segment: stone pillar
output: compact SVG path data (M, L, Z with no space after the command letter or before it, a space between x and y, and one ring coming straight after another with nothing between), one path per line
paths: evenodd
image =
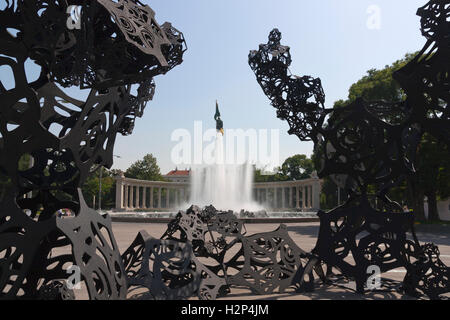
M307 199L308 205L308 209L312 208L311 207L311 187L309 184L307 187L308 192L307 195L308 201Z
M136 200L135 204L136 202L135 207L137 208L141 208L140 205L140 187L138 184L136 187Z
M128 209L129 205L129 185L127 184L125 184L124 189L125 189L124 196L124 205L125 209Z
M308 209L312 208L311 207L311 199L312 199L311 195L312 197L311 192L311 186L309 185L307 186L308 190L308 195L307 193L308 199Z
M310 194L309 186L307 184L305 187L305 206L308 210L309 208Z
M309 207L311 210L312 206L312 187L313 186L309 185L309 190L308 188L309 192L309 195L308 193L309 199Z
M276 186L273 190L274 194L274 209L278 208L278 197L277 193L278 189Z
M282 209L285 209L286 207L285 202L286 204L286 199L285 188L283 185L282 190Z
M305 186L302 186L302 208L303 210L306 209L306 202L305 204L306 199Z
M166 188L166 209L170 208L169 207L170 197L170 189L168 188Z
M147 198L146 195L147 191L147 187L143 186L143 191L142 206L143 209L147 209L147 205L146 202Z
M130 185L130 192L129 196L130 200L129 198L130 202L129 200L130 204L129 206L132 210L134 207L134 186L132 185Z
M293 191L292 187L289 187L289 208L293 208L294 207L293 196Z
M149 208L153 209L154 207L154 197L153 192L154 194L154 189L152 186L150 189L150 201Z
M118 177L117 179L116 177L116 197L115 206L116 210L123 210L124 208L124 198L123 200L124 192L124 184L123 179L122 177Z
M175 202L174 207L177 207L178 206L179 198L179 190L177 187L175 190Z
M313 193L312 206L314 210L320 210L320 203L321 185L320 180L318 180L314 182L313 187Z
M157 208L160 208L161 210L162 206L162 189L160 186L158 189L158 203Z
M296 191L296 209L300 209L300 195L299 188L301 187L297 186L295 187Z

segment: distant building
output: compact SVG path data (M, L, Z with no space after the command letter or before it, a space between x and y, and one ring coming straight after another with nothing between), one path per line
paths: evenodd
M171 182L189 183L190 179L190 174L191 170L179 170L176 168L176 169L171 171L167 174L163 176L163 178Z

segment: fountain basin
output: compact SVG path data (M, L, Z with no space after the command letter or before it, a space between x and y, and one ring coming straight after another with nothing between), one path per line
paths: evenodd
M268 212L263 211L259 212L255 212L253 216L249 216L248 213L243 215L239 213L235 213L239 218L241 220L246 223L291 223L314 222L318 221L317 212L312 211L312 212ZM122 222L145 223L168 223L175 218L178 212L123 212L108 211L107 213L112 217L113 222Z

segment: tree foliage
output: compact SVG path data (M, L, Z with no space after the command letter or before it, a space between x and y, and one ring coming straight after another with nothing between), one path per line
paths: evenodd
M83 195L87 204L93 208L98 209L99 201L100 179L100 170L102 170L101 185L102 192L101 193L101 205L102 209L111 209L115 207L115 172L102 167L91 174L86 180L82 188Z
M354 101L359 97L361 97L368 101L384 100L390 102L398 102L405 99L405 95L399 84L393 79L393 73L403 67L414 58L416 54L406 54L404 58L395 62L391 65L387 65L381 70L373 69L367 70L367 75L352 85L349 90L348 101L350 102Z
M146 154L143 159L135 162L126 170L125 175L127 178L131 178L135 179L153 181L159 181L163 180L161 175L160 168L157 163L157 159L151 154Z
M299 154L291 157L285 160L285 161L281 167L280 172L281 175L288 178L287 180L292 180L296 181L310 178L311 175L314 170L314 165L312 160L303 154Z
M305 155L301 154L297 154L285 160L281 167L277 168L273 174L264 174L262 169L255 169L255 182L265 182L288 181L295 181L299 180L308 179L314 170L314 165L312 160Z
M417 174L408 178L404 183L390 191L389 196L394 200L401 204L406 204L409 208L413 208L417 218L424 219L423 206L424 206L423 197L427 195L429 206L429 219L438 220L438 215L436 201L439 199L446 199L450 194L450 175L449 170L450 160L448 148L428 134L424 134L418 149L416 166ZM406 54L404 58L393 63L380 70L374 69L370 69L365 76L353 84L350 88L347 100L339 100L335 102L334 108L341 108L346 106L358 98L361 97L369 101L382 100L389 102L400 102L405 99L405 95L399 85L393 78L393 73L406 65L417 54ZM332 199L334 195L329 195L325 194L325 199ZM330 184L329 189L331 193L335 191ZM322 192L327 192L326 188Z

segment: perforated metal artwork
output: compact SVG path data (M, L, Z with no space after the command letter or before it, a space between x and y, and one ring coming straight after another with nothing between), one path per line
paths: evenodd
M368 276L368 266L377 265L382 273L398 267L405 267L408 273L403 283L407 293L422 293L434 299L443 293L450 291L448 276L449 269L439 259L439 252L432 246L421 246L415 235L412 214L404 213L401 206L387 197L388 190L397 185L409 175L415 175L414 163L417 147L423 134L427 132L448 144L450 123L448 103L450 99L449 69L450 65L450 44L449 27L450 1L432 0L418 10L422 33L427 39L426 45L413 60L393 75L407 96L406 100L401 102L369 101L359 98L346 107L328 109L324 106L325 97L320 80L307 76L302 77L291 75L288 69L292 61L288 47L281 45L281 34L276 28L270 33L268 43L259 46L259 50L249 52L249 63L261 87L276 109L278 118L287 121L290 127L289 133L296 135L303 141L313 140L318 161L320 177L330 176L339 187L346 189L349 197L343 205L328 212L319 212L320 230L316 246L312 253L316 255L317 263L315 270L324 278L328 272L322 269L324 263L328 265L328 269L337 268L343 275L356 280L358 292L363 292ZM368 187L375 187L377 201L370 201Z
M90 299L120 299L126 297L127 285L121 258L111 227L111 219L88 208L79 189L91 172L100 166L111 167L114 143L117 133L126 135L132 132L135 118L142 116L147 101L151 100L155 89L154 76L165 73L182 62L185 46L182 34L168 23L160 27L156 22L151 9L137 1L88 1L6 0L0 11L0 66L7 74L0 83L0 173L2 184L0 195L0 298L71 298L71 293L60 286L69 276L67 268L76 264ZM84 101L70 97L63 90L74 87L90 91ZM62 209L70 210L75 216L59 218L57 212ZM34 64L36 76L33 80L29 64ZM132 86L137 86L137 94L133 94Z

